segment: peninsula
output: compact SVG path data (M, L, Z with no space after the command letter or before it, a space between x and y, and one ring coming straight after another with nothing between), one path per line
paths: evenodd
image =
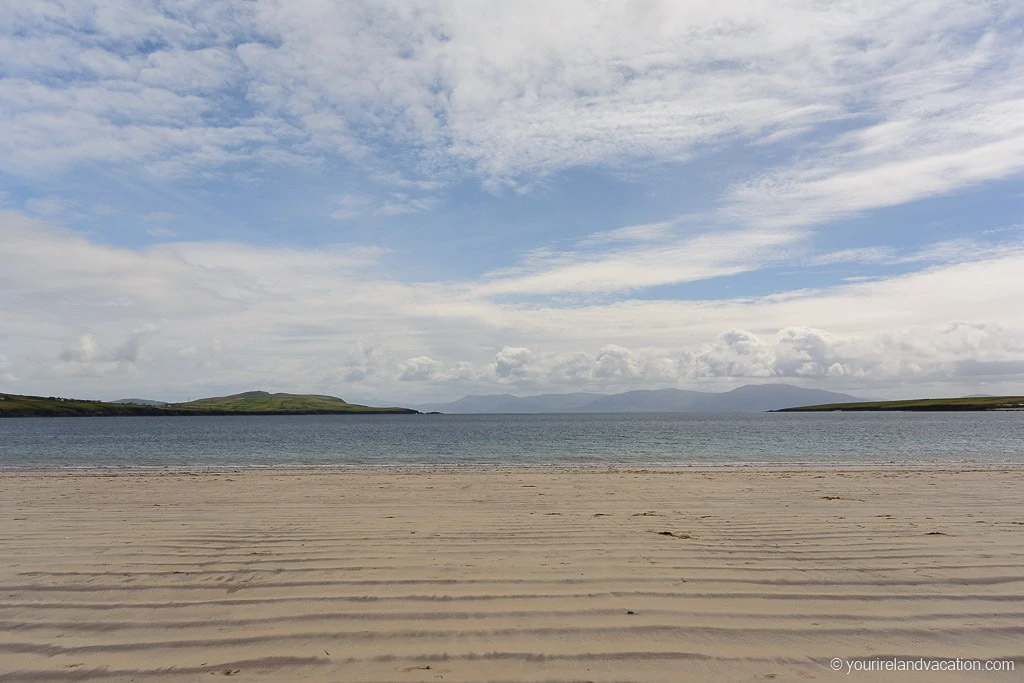
M0 417L85 417L118 416L196 416L331 414L419 414L417 410L397 407L373 407L349 403L340 398L325 395L272 393L264 391L253 391L222 397L203 398L188 402L157 405L106 402L55 397L26 396L0 393Z
M773 412L814 412L837 411L1017 411L1024 410L1024 396L986 396L978 397L903 400L889 401L836 403L813 405L781 409Z

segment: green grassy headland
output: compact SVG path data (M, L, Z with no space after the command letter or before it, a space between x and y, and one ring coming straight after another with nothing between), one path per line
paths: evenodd
M1024 396L1002 396L998 397L981 397L926 399L826 404L788 408L775 412L812 412L835 411L984 411L1007 410L1024 410Z
M374 407L352 404L331 396L290 394L256 391L229 396L199 399L194 401L163 406L152 406L49 397L26 396L0 393L0 417L59 417L223 415L332 414L380 414L384 413L415 414L416 410L394 407Z

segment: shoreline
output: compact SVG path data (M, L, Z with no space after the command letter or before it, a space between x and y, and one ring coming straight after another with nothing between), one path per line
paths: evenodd
M301 465L291 464L243 465L225 464L203 465L0 465L0 477L8 475L37 475L71 473L90 474L223 474L227 473L336 474L406 473L469 474L500 473L596 474L609 473L664 474L699 472L719 472L732 469L745 472L792 473L822 472L895 471L967 472L972 471L1024 471L1024 462L991 462L966 460L961 462L928 461L873 463L841 462L837 463L778 461L770 462L760 461L712 463L663 463L640 464L620 463L541 464L473 463L416 463Z

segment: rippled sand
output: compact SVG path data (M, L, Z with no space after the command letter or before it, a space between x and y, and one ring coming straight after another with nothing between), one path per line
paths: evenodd
M2 474L0 482L0 681L106 680L193 681L226 676L248 681L380 681L1021 680L1024 666L1024 470L776 470L720 469L667 472L233 472L190 474ZM832 658L892 657L1016 659L1015 674L834 674L828 666Z

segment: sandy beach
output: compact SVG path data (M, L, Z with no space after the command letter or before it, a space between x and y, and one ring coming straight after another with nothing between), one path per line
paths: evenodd
M1024 469L950 469L757 470L723 469L661 472L504 470L415 472L5 473L0 481L0 681L200 681L222 676L245 681L385 681L1020 680L1024 674ZM882 673L831 669L833 660L893 659L1014 659L1016 672Z

